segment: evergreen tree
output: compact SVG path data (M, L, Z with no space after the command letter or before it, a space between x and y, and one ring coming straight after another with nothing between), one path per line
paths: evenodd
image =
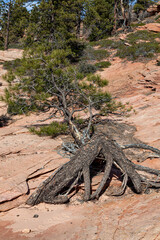
M6 89L4 100L8 105L8 112L12 114L17 113L25 113L29 111L34 111L39 110L46 111L52 109L52 114L55 115L62 116L69 126L71 132L77 143L82 143L83 138L86 138L91 126L93 115L93 110L97 110L102 115L114 110L117 106L107 92L102 91L102 87L107 85L107 81L103 80L98 76L88 76L87 81L82 81L84 75L79 72L79 68L75 64L71 64L73 61L78 60L83 51L84 45L77 37L77 30L79 18L83 15L82 5L80 0L78 6L76 1L46 1L42 0L39 5L36 5L31 12L30 20L30 24L26 33L26 52L24 58L20 61L18 69L17 67L8 74L6 78L10 85L9 89ZM75 112L88 111L90 118L87 131L83 136L74 123ZM17 83L13 82L16 77Z
M87 30L89 33L89 39L92 41L99 39L111 34L111 33L113 29L114 21L114 0L90 0L86 6L87 10L86 11L86 15L84 19L85 26Z
M72 53L69 57L73 59L71 60L76 60L81 54L83 47L83 43L78 39L77 34L77 30L79 23L79 15L81 12L83 1L79 0L78 2L74 0L62 1L57 0L53 1L50 0L48 1L43 0L31 10L30 23L28 28L26 32L25 46L31 48L38 46L43 45L43 47L47 53L51 52L54 49L66 49L70 48Z
M8 2L6 1L1 1L1 13L0 11L1 17L1 30L4 43L4 49L7 50L10 42L10 44L18 42L18 40L22 38L24 34L25 29L28 25L29 15L29 13L25 7L22 1L14 0L9 0Z

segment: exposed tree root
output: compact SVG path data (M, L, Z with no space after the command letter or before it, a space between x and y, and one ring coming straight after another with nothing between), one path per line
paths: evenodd
M124 149L133 148L138 148L142 149L151 150L151 151L156 153L156 154L160 156L160 150L158 149L145 144L127 144L129 145L125 145L120 148Z
M132 183L136 192L141 194L143 187L142 189L142 185L146 183L146 187L153 187L160 188L160 182L158 179L160 175L160 170L153 169L135 164L129 160L125 155L122 149L116 142L111 140L107 138L102 134L95 134L87 144L83 146L77 151L76 155L72 157L70 161L62 166L54 175L52 175L43 182L35 192L31 195L27 201L27 204L32 205L37 204L41 202L52 203L56 204L59 203L64 203L69 201L68 194L71 192L75 185L80 184L79 179L80 181L82 174L85 188L85 192L84 199L86 201L93 199L98 199L103 190L106 183L109 178L113 165L113 164L118 167L124 176L123 180L122 185L119 192L113 195L119 195L123 194L127 185L129 178ZM98 187L94 193L92 193L91 184L90 167L91 165L99 154L103 155L105 162L105 167L104 174L100 183ZM148 149L155 152L159 155L160 150L154 148L147 145L142 144L132 144L124 147L124 149L131 147L136 147L141 148ZM159 176L155 180L148 177L147 178L148 174ZM146 171L147 176L143 175ZM143 173L136 172L137 170Z

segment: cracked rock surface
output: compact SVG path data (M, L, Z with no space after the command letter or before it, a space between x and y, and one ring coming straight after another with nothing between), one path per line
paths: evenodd
M160 193L151 190L148 194L136 195L128 189L125 195L118 197L107 196L107 191L102 195L98 201L94 202L81 203L78 199L84 190L83 185L78 196L74 196L70 204L66 205L51 205L43 203L33 207L30 207L24 204L28 196L29 191L31 192L45 179L60 166L69 160L61 157L57 151L65 136L60 136L55 139L47 137L39 137L30 133L27 127L40 124L39 120L46 118L46 114L42 114L37 115L21 116L14 116L14 120L11 124L0 129L0 232L1 238L5 240L23 239L44 240L50 240L54 239L61 240L67 239L72 240L86 240L90 239L97 240L124 240L128 239L133 240L138 240L142 239L149 240L160 240ZM99 74L109 80L109 84L108 89L116 99L128 104L133 107L127 118L119 117L116 121L117 125L113 126L114 117L108 124L103 126L103 129L110 129L113 138L121 144L127 144L131 141L142 141L160 149L160 67L156 66L156 60L152 60L147 63L129 62L124 62L118 58L112 59L112 65ZM8 58L13 59L21 56L22 52L18 50L14 50L8 53L0 52L0 59ZM142 165L160 169L160 159L156 158L148 158ZM1 77L5 72L0 64L0 82L2 82L2 86L0 86L0 94L3 94L5 83ZM93 192L102 178L99 176L93 180ZM4 103L0 102L0 115L6 113L6 107ZM114 177L111 183L111 187L118 187L121 183ZM128 154L132 160L139 160L134 158L130 151Z

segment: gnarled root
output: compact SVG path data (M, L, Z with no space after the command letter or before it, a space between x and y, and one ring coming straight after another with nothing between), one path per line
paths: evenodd
M93 199L98 199L111 173L113 164L117 166L124 176L122 185L120 191L112 195L119 195L123 194L127 185L129 178L133 184L134 188L137 193L141 193L143 188L142 187L143 184L146 184L146 188L151 187L160 188L160 180L158 180L160 174L160 170L158 170L136 164L135 164L128 159L124 153L121 147L112 140L108 139L102 134L95 134L92 138L86 145L81 147L78 151L76 155L66 164L65 164L59 169L55 175L51 176L42 183L40 187L32 194L26 204L34 205L40 202L54 203L55 204L60 203L64 203L68 202L68 195L74 187L76 185L80 184L79 180L83 174L85 190L84 200L87 201ZM91 195L91 180L90 167L94 160L101 153L104 157L105 163L105 167L104 174L100 183L98 187L95 192ZM143 175L143 173L158 176L157 179L150 179ZM150 148L151 151L155 150L158 155L160 150L156 149L156 150L151 147ZM148 145L143 146L143 147L148 149ZM140 145L137 146L140 148Z

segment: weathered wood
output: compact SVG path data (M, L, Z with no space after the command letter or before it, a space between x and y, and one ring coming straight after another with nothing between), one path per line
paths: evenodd
M95 134L92 138L86 145L81 147L77 152L75 156L71 158L71 160L65 164L54 174L47 178L29 198L26 203L30 205L34 205L43 202L56 204L59 203L64 203L69 201L68 196L67 196L70 191L78 181L79 177L83 175L85 190L84 200L87 201L91 199L99 198L100 195L109 177L113 163L117 166L125 176L122 189L124 189L127 182L128 178L130 178L137 193L142 193L142 183L146 183L148 187L149 186L160 187L160 182L150 181L139 174L136 170L144 171L156 175L160 175L160 171L134 164L127 158L121 148L116 142L109 139L102 134ZM105 168L104 175L95 193L91 195L91 187L90 166L96 158L100 153L103 154L104 158L106 162ZM65 189L69 189L68 191Z
M50 202L54 203L54 200L56 201L55 203L57 203L58 199L57 198L55 200L55 198L63 189L69 185L71 185L73 181L77 178L79 171L80 173L83 169L83 175L86 176L86 171L85 169L90 166L100 151L101 149L101 143L100 145L101 138L97 138L96 134L88 144L87 144L77 151L77 154L73 157L72 157L70 161L63 165L56 173L52 175L43 182L38 188L30 197L27 201L27 204L32 205L39 204L37 203L44 202ZM90 188L89 187L90 182L86 187L86 188ZM66 202L69 201L67 200L69 199L65 198ZM61 200L62 196L59 199Z

